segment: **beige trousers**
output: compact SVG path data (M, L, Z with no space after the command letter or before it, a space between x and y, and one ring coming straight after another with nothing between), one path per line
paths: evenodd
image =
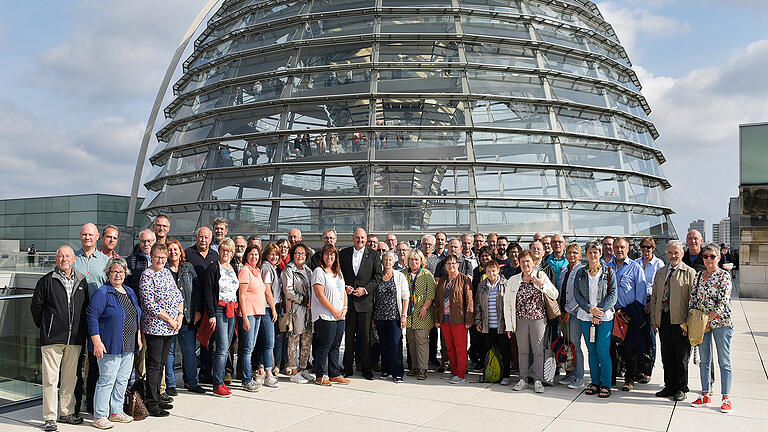
M429 330L406 328L406 339L411 355L412 368L426 371L428 366L429 348Z
M74 392L77 380L76 374L78 360L82 350L82 345L53 344L41 346L42 362L43 408L43 420L57 420L57 412L64 416L74 414L75 400ZM59 410L59 392L58 387L61 374L61 407Z

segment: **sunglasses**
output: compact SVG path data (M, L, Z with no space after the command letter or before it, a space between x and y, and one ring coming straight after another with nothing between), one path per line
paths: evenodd
M703 258L706 259L714 259L718 257L715 255L703 255Z
M646 245L642 245L641 247L640 245L641 249L653 249L653 246Z

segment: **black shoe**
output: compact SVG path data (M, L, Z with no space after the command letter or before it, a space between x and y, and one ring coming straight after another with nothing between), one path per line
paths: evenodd
M71 415L64 416L60 416L58 421L62 423L70 424L75 425L82 424L84 420L80 415L76 414L69 414Z
M173 402L173 398L166 393L162 393L159 398L160 402L167 403L169 404Z
M647 384L650 382L651 378L649 375L642 374L638 374L638 375L635 380L636 381L641 384Z
M678 402L683 401L686 399L686 393L680 390L679 390L675 392L673 399Z
M176 387L168 387L165 394L166 394L169 396L174 397L178 395L178 391L177 391Z
M367 380L374 380L374 376L372 372L369 370L367 370L363 372L363 377Z
M189 391L193 393L203 394L207 391L199 385L194 386L192 387L185 385L185 388Z
M655 393L655 396L658 397L669 397L675 395L675 392L667 388L663 388L663 389Z
M150 416L155 417L166 417L170 415L170 414L167 410L162 409L158 406L150 406L152 407L147 407L147 410Z
M55 420L46 420L43 425L41 430L49 432L57 431L57 425Z
M380 372L381 372L381 367L379 363L374 363L372 367L373 371Z
M350 367L345 367L343 370L342 374L344 378L347 378L354 375L353 369Z
M212 384L213 382L213 380L211 376L200 376L198 379L198 380L200 384Z
M440 373L444 373L446 370L446 368L442 365L437 368L436 372Z
M173 405L169 403L161 402L159 402L158 407L162 409L167 410L173 409Z

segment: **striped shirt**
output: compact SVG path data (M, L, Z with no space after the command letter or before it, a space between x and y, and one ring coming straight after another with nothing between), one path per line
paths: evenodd
M493 285L488 287L488 328L498 328L497 300L499 287L499 280Z

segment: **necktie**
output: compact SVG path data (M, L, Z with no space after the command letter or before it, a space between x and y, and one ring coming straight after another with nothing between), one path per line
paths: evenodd
M675 270L676 269L672 268L669 273L667 277L665 282L663 295L662 300L662 307L664 312L669 312L670 308L670 280L672 275Z

